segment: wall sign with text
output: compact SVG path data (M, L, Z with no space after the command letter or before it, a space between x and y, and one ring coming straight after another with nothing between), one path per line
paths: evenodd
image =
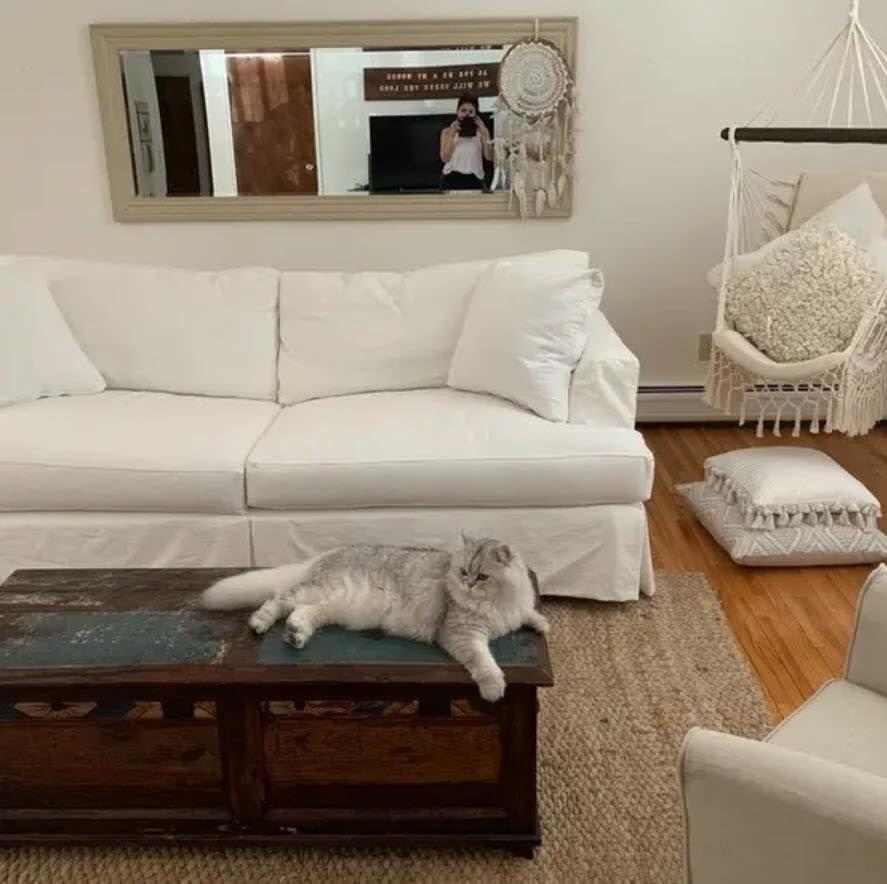
M421 100L439 98L447 99L456 98L466 92L478 97L489 97L498 95L498 62L477 64L440 66L434 67L364 68L365 100Z

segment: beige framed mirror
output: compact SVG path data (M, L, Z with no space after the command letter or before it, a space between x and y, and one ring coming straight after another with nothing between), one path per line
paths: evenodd
M445 129L470 125L457 121L458 111L476 118L472 128L486 141L495 137L491 111L496 100L498 63L511 44L535 34L555 44L575 71L576 18L507 18L491 19L317 23L231 23L132 25L94 24L90 28L114 218L118 221L472 219L518 217L506 193L492 187L488 158L481 149L481 164L475 173L445 174ZM570 188L548 218L571 215Z

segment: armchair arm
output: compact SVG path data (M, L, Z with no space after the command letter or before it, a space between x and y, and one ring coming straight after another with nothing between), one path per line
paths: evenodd
M887 860L887 780L853 768L781 747L695 728L686 737L681 751L680 770L685 823L686 879L690 884L829 884L840 881L856 884L883 883Z
M600 310L595 310L589 321L589 339L581 358L573 373L570 391L569 410L569 422L576 423L635 428L639 374L639 361L619 337Z
M862 589L857 607L856 620L846 665L846 678L860 686L887 696L887 565L882 564L872 572Z

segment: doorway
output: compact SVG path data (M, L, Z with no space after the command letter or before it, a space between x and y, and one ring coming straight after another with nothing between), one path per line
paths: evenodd
M228 55L227 66L238 193L248 195L294 194L318 194L318 183L310 55L306 53L264 53L245 55Z

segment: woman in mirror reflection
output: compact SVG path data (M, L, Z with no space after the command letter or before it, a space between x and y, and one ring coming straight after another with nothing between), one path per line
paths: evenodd
M473 95L465 94L458 99L456 119L440 133L440 158L443 163L442 190L483 190L485 175L484 160L492 161L492 142L489 131L479 115L478 101Z

